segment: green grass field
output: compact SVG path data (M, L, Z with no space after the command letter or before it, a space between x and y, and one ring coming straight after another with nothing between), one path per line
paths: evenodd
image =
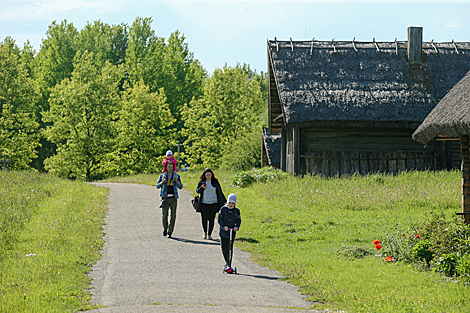
M292 177L276 182L255 184L247 188L231 188L235 173L215 171L222 184L225 195L236 192L242 216L242 225L236 243L238 247L252 253L253 259L263 265L275 268L290 282L302 288L302 293L309 295L313 308L357 312L468 312L470 305L470 285L410 265L384 262L372 243L374 239L382 239L389 234L404 233L422 225L434 211L452 217L461 210L460 172L408 172L396 176L386 175L353 176L345 178ZM83 183L64 181L46 175L26 174L34 178L17 184L23 185L11 193L5 182L6 177L11 182L17 174L24 179L25 174L7 173L13 177L2 175L0 186L3 205L4 195L16 194L8 202L23 201L28 196L33 199L23 218L15 217L12 221L23 223L19 230L1 238L17 238L15 242L2 251L1 267L9 269L0 275L0 309L6 312L28 312L31 307L45 307L44 312L76 310L87 306L87 266L98 258L101 245L100 232L105 203L105 191ZM159 174L113 178L108 181L138 183L154 185ZM181 176L186 189L194 193L200 172L181 172ZM80 206L86 208L84 215L74 210ZM63 224L76 229L65 233ZM56 289L43 291L44 286L52 286ZM51 231L50 235L40 235L46 231ZM49 264L39 270L43 262Z
M351 312L468 312L470 307L470 285L450 279L430 271L422 271L419 267L398 263L386 263L374 247L373 240L378 239L383 240L387 235L407 233L420 226L434 213L443 213L450 218L461 211L461 180L459 171L425 172L408 172L397 175L375 175L325 179L317 176L293 177L280 181L253 185L248 188L231 188L235 173L215 171L215 175L221 180L225 195L232 192L237 194L243 222L236 246L250 252L258 263L277 269L290 282L302 288L302 293L307 294L315 309L344 310ZM200 173L182 172L182 179L186 189L194 193ZM127 179L137 182L154 184L158 175L138 175ZM359 252L363 253L363 257L351 257Z
M91 267L100 257L100 251L103 245L102 233L103 220L107 207L107 193L105 189L81 182L73 182L32 172L8 172L0 174L0 269L0 312L72 312L90 307L89 285L91 281L87 274Z

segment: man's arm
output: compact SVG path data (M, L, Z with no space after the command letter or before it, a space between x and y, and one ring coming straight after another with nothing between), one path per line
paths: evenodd
M157 180L156 188L160 189L165 182L163 179L163 175L162 173L159 177L158 182Z
M180 189L184 188L183 187L183 183L182 185L181 179L179 175L177 175L177 187Z

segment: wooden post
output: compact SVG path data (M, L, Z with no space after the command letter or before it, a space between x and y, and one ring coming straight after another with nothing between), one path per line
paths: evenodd
M285 126L285 125L282 126L281 139L281 165L280 163L281 170L286 171L286 163L287 145L287 130Z
M408 60L411 62L422 62L422 48L423 32L423 28L421 27L408 27L408 39L407 48Z
M6 161L6 156L4 153L4 156L3 161L0 161L1 162L3 163L3 171L6 171L6 165L7 163L11 163L11 161L7 160Z
M469 139L469 135L465 135L460 138L462 163L461 165L462 177L462 214L465 220L465 224L470 224L470 162Z
M299 138L300 140L299 131L300 127L293 127L293 160L294 174L296 175L300 174L300 157Z

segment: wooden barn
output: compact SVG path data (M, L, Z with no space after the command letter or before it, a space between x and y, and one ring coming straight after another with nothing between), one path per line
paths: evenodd
M269 92L269 125L267 135L281 134L281 169L293 174L320 174L327 176L350 174L356 172L364 174L376 172L396 173L400 171L419 169L447 169L460 167L460 146L456 141L432 139L424 147L412 139L412 134L441 99L470 69L470 43L452 42L439 43L422 41L422 27L409 27L408 32L408 41L379 42L335 41L287 41L271 40L267 41Z
M425 145L436 137L446 138L457 138L460 140L462 180L462 213L458 213L463 215L467 224L470 224L470 155L469 146L470 124L470 70L461 81L451 89L447 95L442 99L413 134L413 138Z

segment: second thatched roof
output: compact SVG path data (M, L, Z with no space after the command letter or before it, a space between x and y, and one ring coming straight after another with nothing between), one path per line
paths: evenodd
M470 70L444 97L429 114L418 128L413 135L413 139L425 144L439 135L453 136L458 137L470 134Z

